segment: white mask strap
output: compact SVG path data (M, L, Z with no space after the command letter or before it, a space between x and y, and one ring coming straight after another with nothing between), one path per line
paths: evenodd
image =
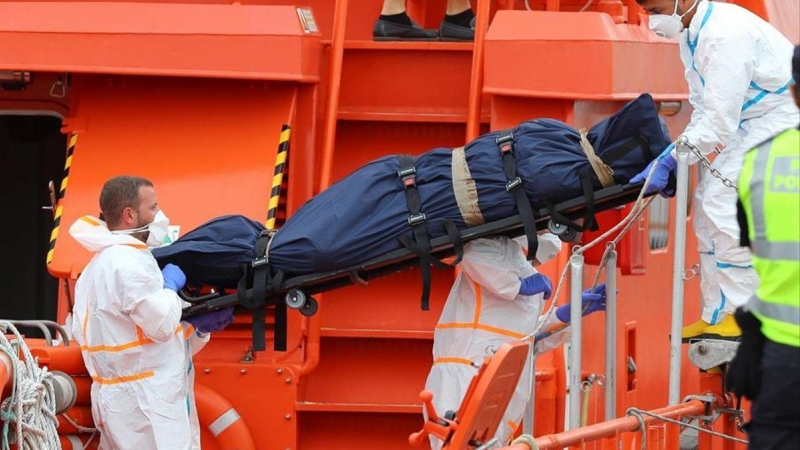
M148 231L149 227L149 223L148 225L133 229L121 230L112 230L111 233L114 234L118 234L127 235L139 233L143 232Z
M681 18L683 17L690 12L696 7L699 0L695 0L695 1L691 7L680 16ZM676 0L675 7L675 14L677 14L677 5L678 0Z

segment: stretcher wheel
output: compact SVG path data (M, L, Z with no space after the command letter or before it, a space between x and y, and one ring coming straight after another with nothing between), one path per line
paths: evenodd
M300 313L305 316L313 316L318 310L318 302L313 297L309 297L303 305L299 310Z
M577 235L577 231L563 224L552 221L554 220L549 220L548 224L548 228L550 232L558 236L562 241L566 242L570 242L576 239Z
M286 293L285 298L285 302L288 307L294 309L300 309L307 303L307 299L305 294L301 291L296 289L292 289Z

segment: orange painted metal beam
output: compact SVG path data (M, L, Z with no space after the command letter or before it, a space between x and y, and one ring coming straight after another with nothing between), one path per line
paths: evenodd
M333 155L338 115L342 65L347 15L348 0L337 0L335 6L332 42L330 54L328 102L326 106L325 125L321 170L318 191L325 189L331 184L332 177Z
M472 141L480 135L481 102L483 91L485 38L489 26L490 4L490 0L478 0L477 5L476 24L473 53L472 62L472 72L469 94L469 104L467 126L466 142Z
M613 437L625 432L638 431L641 425L638 418L631 416L625 417L553 435L543 436L535 440L539 450L554 450L578 445L590 441ZM702 414L705 410L705 404L697 399L688 402L650 411L655 414L676 420L686 416ZM527 444L514 444L502 450L531 450ZM657 418L643 415L645 426L660 422Z
M79 72L254 79L289 80L308 82L317 82L322 48L321 33L304 29L296 8L285 6L169 4L148 3L16 2L0 2L0 69L60 72Z

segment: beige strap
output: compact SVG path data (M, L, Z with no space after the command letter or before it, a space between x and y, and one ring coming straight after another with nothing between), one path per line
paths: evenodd
M468 227L483 224L485 221L478 203L478 193L475 181L472 177L467 162L464 147L453 149L451 166L452 168L452 183L456 201L463 219Z
M613 173L613 169L603 162L601 158L597 156L593 148L587 138L587 131L584 129L580 129L580 143L581 147L603 187L608 187L614 185Z

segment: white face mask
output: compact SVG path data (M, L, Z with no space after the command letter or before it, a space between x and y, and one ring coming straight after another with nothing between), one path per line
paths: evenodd
M167 237L169 225L169 219L160 209L156 214L153 221L149 224L139 228L127 230L115 230L111 233L118 234L134 234L148 231L149 233L146 243L148 247L153 248L162 246Z
M551 233L545 233L538 236L538 246L535 258L541 265L555 258L562 249L562 242L559 237Z
M673 39L679 36L684 27L681 19L693 9L697 5L697 0L694 3L688 10L681 15L677 15L678 5L678 0L675 0L675 5L673 15L658 14L649 16L649 29L659 36L669 39Z

